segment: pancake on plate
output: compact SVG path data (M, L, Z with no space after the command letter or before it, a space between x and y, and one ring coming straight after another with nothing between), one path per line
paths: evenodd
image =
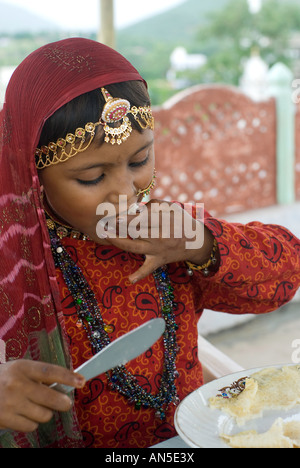
M286 366L281 368L266 368L234 383L232 386L220 390L221 394L209 399L209 408L221 410L235 419L236 423L240 426L244 425L249 420L262 416L264 410L289 410L300 404L300 366Z
M220 437L226 441L232 448L300 448L300 421L295 421L285 422L280 418L278 418L269 430L264 433L257 433L257 431L247 431L232 435L221 434Z

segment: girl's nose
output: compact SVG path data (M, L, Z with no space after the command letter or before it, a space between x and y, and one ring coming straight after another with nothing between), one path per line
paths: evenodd
M123 200L127 198L129 204L133 202L136 197L136 189L134 185L134 182L130 176L126 175L116 178L114 181L114 185L111 187L109 201L114 204L118 204L121 196Z

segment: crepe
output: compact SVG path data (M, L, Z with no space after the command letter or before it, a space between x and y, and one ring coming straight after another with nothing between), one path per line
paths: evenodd
M223 394L210 398L209 403L210 408L214 409L218 409L233 417L238 425L242 426L249 420L262 416L264 410L287 410L293 408L300 403L300 366L286 366L281 368L267 368L251 375L251 377L243 379L243 386L239 385L239 391L236 395L229 390L236 387L236 385L229 387L227 392L223 389Z
M245 431L232 436L221 433L221 437L233 448L300 448L300 421L295 421L285 422L279 417L268 431L260 434L255 431Z

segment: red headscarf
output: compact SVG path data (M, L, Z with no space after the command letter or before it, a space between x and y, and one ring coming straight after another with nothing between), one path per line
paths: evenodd
M131 80L144 81L135 68L121 55L109 47L87 39L73 38L46 45L29 55L18 67L12 77L7 89L5 103L0 115L0 281L0 340L6 344L6 360L26 358L45 361L66 366L70 365L67 348L62 335L63 323L59 294L50 246L49 238L41 203L41 191L35 163L34 153L45 121L62 106L79 95L100 87L115 83ZM80 439L75 415L71 414L61 419L57 414L55 427L51 427L51 441L63 445L77 445ZM48 446L49 428L40 428L38 434L32 435L30 441L18 434L7 434L0 439L0 446L18 445Z

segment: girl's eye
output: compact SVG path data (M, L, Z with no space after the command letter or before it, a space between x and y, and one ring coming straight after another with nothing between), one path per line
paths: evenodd
M88 180L76 179L79 184L85 186L93 186L98 184L104 179L105 175L106 174L102 174L101 176L96 179L92 180ZM148 154L146 158L144 160L137 162L133 162L128 165L132 168L136 168L145 166L148 162L150 157L150 154Z
M149 159L149 155L142 161L138 162L130 163L130 167L134 167L133 168L145 166L148 163Z
M101 176L96 179L92 180L85 180L77 179L77 182L81 185L87 186L91 186L96 185L102 181L104 177L104 174L101 175Z

